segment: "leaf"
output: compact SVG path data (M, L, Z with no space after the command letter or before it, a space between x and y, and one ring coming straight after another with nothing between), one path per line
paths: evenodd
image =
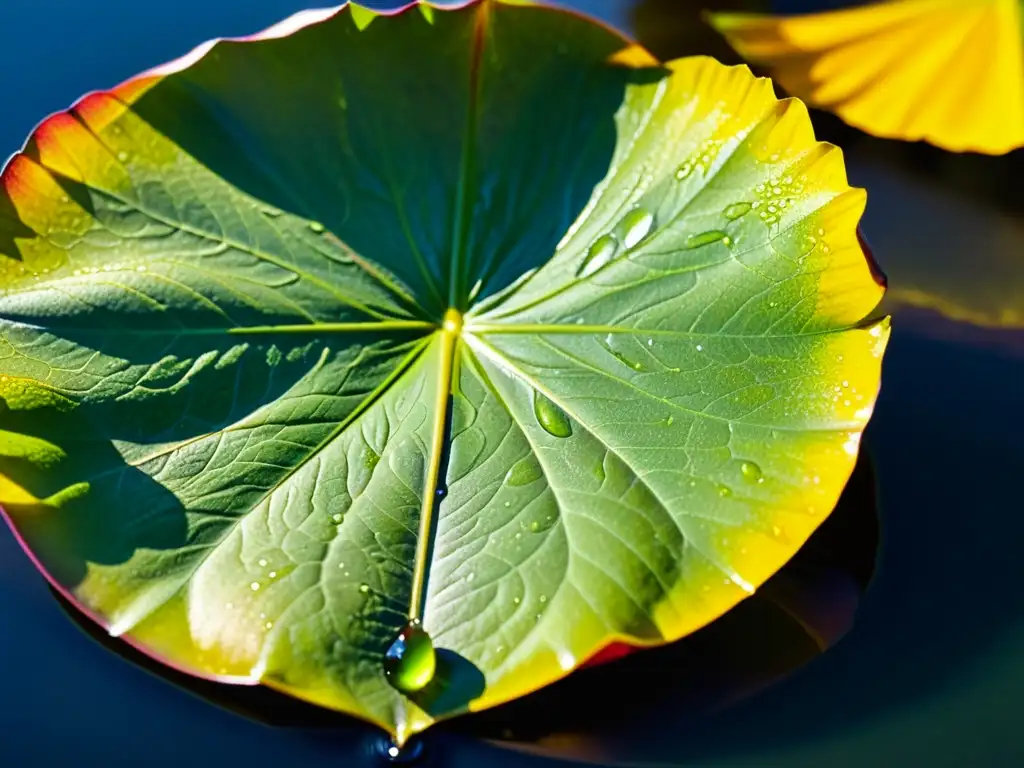
M1024 145L1024 53L1019 0L889 0L851 9L792 17L726 13L710 15L711 22L747 61L767 66L787 91L815 106L831 110L853 126L880 137L927 141L945 149L1001 154Z
M399 13L358 25L348 8L300 14L250 41L220 41L48 119L4 171L0 234L4 293L0 299L0 425L20 446L0 455L6 515L53 584L108 631L181 671L225 682L264 685L376 723L402 741L437 720L510 700L561 677L613 642L650 646L682 637L734 606L788 560L832 508L850 473L876 393L888 324L863 322L882 295L854 234L865 195L848 187L839 150L815 142L802 104L776 101L768 82L701 57L661 65L602 26L550 9L478 1L458 10ZM396 640L412 619L432 638L437 676L419 691L391 687Z

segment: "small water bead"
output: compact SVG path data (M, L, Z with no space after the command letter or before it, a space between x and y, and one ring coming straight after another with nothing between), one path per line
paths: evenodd
M267 566L268 562L265 558L262 558L258 560L258 566L262 568Z
M401 632L385 653L384 670L388 682L399 691L406 694L416 693L426 687L434 678L436 671L436 654L429 634L421 628L420 622L413 619Z
M276 218L282 215L282 211L269 205L261 207L260 212L265 216L269 218Z
M466 578L467 582L472 582L475 580L476 576L475 572L470 572L467 576Z
M748 202L739 202L730 205L723 211L723 215L730 221L740 218L750 211L752 207L752 204Z
M542 469L535 459L528 457L519 461L508 470L505 477L505 483L510 486L525 486L541 478L543 475Z
M612 235L608 234L597 239L590 247L576 274L580 277L586 277L594 273L611 261L618 251L618 240Z
M759 465L751 461L743 461L741 464L741 472L745 480L754 483L763 483L763 473Z
M718 495L723 498L728 497L732 495L731 489L723 485L718 487Z
M628 249L633 248L643 240L651 230L654 223L654 217L652 213L641 208L635 208L626 215L621 222L621 226L624 232L623 239L623 246Z
M359 585L359 591L363 594L368 594L370 590L369 584L363 583Z
M721 242L728 246L732 241L726 233L719 230L713 230L689 236L686 241L685 248L690 249L694 249L717 242Z
M674 416L670 414L661 420L660 423L667 427L671 426L674 422Z
M271 579L276 579L278 575L277 571L270 571L267 576Z
M260 583L256 581L255 581L250 584L250 589L254 592L258 591L261 587Z
M549 530L554 524L557 518L555 515L548 515L543 518L531 521L529 525L529 530L534 533L539 533Z
M272 621L266 621L264 625L264 628L269 631L273 628L274 624Z
M123 163L129 159L129 154L125 151L120 151L117 155L118 160Z
M325 228L323 224L319 222L315 221L311 221L308 226L311 231L317 234L321 234L325 232Z
M540 426L553 437L566 438L572 435L572 429L570 420L563 410L540 392L534 390L534 413Z

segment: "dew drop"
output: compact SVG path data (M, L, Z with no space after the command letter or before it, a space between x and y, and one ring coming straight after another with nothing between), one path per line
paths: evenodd
M117 156L119 161L123 163L127 161L129 157L128 153L124 151L120 151Z
M621 226L624 231L623 244L625 248L631 249L641 242L649 233L654 223L654 215L641 208L635 208L622 219Z
M763 474L759 465L750 461L744 461L741 465L741 472L745 480L754 483L759 483L763 482Z
M698 234L692 234L686 241L686 248L691 250L703 246L707 246L713 243L724 243L728 246L730 242L728 234L719 229L712 229L711 231L701 232Z
M475 572L470 572L467 576L466 578L467 582L472 582L475 580L476 576Z
M369 584L363 583L359 585L359 591L363 594L368 594L370 590Z
M618 242L614 236L609 234L598 238L591 246L577 271L577 276L585 277L594 273L613 259L618 249Z
M254 592L258 591L261 587L260 583L256 581L255 581L250 584L250 589Z
M527 485L542 477L542 471L540 465L531 457L527 457L519 461L508 470L505 477L505 482L510 486L522 486Z
M671 426L674 422L674 416L670 414L663 419L662 419L660 423L667 427Z
M543 429L553 436L563 438L571 437L572 431L571 424L565 412L543 394L535 390L534 395L534 412L538 422Z
M276 218L282 215L282 211L278 209L271 206L264 206L259 210L263 215L269 218Z
M728 497L732 495L731 489L723 485L718 487L718 495L723 498Z
M429 634L422 629L418 621L411 621L401 632L385 653L384 670L388 682L399 691L406 694L416 693L428 685L434 677L436 670L436 654Z
M748 202L739 202L730 205L724 209L723 214L728 220L734 220L742 217L751 210L752 204Z
M317 234L322 234L325 230L324 225L319 222L311 221L309 224L309 229L313 232Z

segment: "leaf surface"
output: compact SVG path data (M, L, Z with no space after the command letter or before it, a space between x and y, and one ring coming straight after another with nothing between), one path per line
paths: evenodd
M219 42L47 119L5 169L0 204L0 436L0 501L16 532L52 582L101 625L171 666L212 679L267 686L377 723L402 741L436 720L513 699L563 676L611 643L660 644L686 635L738 603L785 563L831 510L850 473L877 390L888 322L863 322L882 296L855 235L865 195L848 187L839 150L815 142L802 104L776 101L768 82L700 57L662 65L609 30L563 11L479 1L461 9L379 16L352 7L300 14L250 41ZM419 693L399 693L385 675L385 655L410 619L420 620L437 650L437 678Z

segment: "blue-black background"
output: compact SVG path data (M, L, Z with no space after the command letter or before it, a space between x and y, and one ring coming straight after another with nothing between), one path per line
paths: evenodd
M733 766L1024 765L1024 744L1020 732L1024 710L1024 509L1020 488L1024 478L1024 331L975 327L894 304L894 335L886 361L883 391L866 445L879 476L883 539L878 575L852 632L839 646L773 688L716 715L636 739L605 739L598 750L565 749L540 758L453 732L432 737L430 748L436 765L559 766L584 758L605 764ZM375 734L355 724L335 731L272 729L221 711L144 673L90 641L69 622L6 530L0 530L0 765L213 766L368 765ZM954 158L942 152L864 138L828 116L816 115L821 133L847 147L851 180L870 189L865 231L894 288L922 288L975 308L1024 306L1024 201L1018 188L1020 158ZM174 58L211 36L250 34L305 6L303 0L0 0L0 156L14 153L37 121L93 88L110 86L154 64ZM716 47L699 25L698 3L687 0L578 0L569 4L637 34L665 57ZM638 678L631 690L607 690L608 706L628 709L630 700L644 697L647 681ZM842 4L791 0L775 7L796 11Z

